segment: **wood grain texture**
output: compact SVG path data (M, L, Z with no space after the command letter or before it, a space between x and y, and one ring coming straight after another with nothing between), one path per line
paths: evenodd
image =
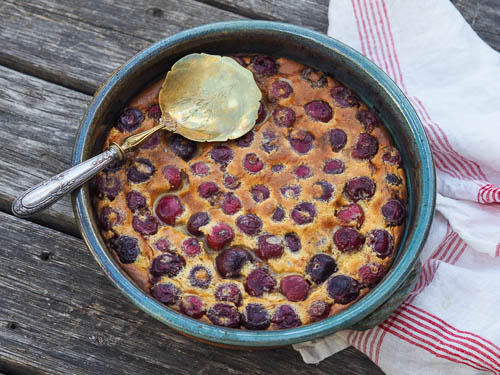
M111 72L139 51L154 42L185 29L212 22L245 19L241 14L258 19L269 19L297 24L324 32L327 28L327 0L279 1L274 2L258 1L244 2L233 0L225 2L219 1L205 3L193 0L161 0L139 1L130 0L114 1L70 0L66 1L50 0L6 0L0 4L0 13L4 16L0 26L0 40L4 46L0 51L0 63L4 65L76 90L91 94Z
M500 51L500 2L497 0L452 0L453 3L462 14L467 21L485 42L498 51Z
M328 8L329 0L303 0L299 1L275 0L249 0L245 1L235 0L198 0L210 5L246 16L253 19L262 19L275 21L286 22L306 27L323 33L327 33L328 23Z
M162 3L162 8L155 6L156 0L148 1L149 6L133 0L113 1L26 1L6 0L0 3L0 13L2 17L0 24L0 64L87 93L93 93L109 74L139 51L156 41L185 29L212 22L241 19L241 16L191 0L171 0ZM154 15L162 13L161 18Z
M90 96L0 66L0 126L2 133L0 144L2 151L0 162L0 210L10 213L10 206L13 199L24 190L70 167L73 143L79 123L91 98ZM52 207L30 219L67 233L78 235L78 230L74 220L70 197L66 196Z
M235 374L381 374L380 370L363 355L351 348L324 361L318 366L305 365L297 352L289 347L263 351L234 351L208 346L184 337L139 310L120 294L101 271L81 240L0 212L0 232L8 234L0 237L0 281L0 369L8 372L28 374L149 374L212 374L217 372Z

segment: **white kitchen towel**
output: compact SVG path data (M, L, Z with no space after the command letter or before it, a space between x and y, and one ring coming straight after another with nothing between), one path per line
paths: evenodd
M325 338L295 346L307 363L316 363L351 344L362 351L388 374L500 374L500 87L500 55L481 40L448 0L330 0L328 35L357 49L387 73L405 93L419 115L431 144L437 173L438 189L436 214L429 238L421 256L423 270L416 285L404 302L387 320L375 328L362 332L346 330Z

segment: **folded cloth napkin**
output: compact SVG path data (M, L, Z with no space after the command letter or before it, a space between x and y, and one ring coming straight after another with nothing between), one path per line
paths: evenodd
M362 332L346 330L312 342L295 345L306 363L316 363L351 344L362 351L388 374L461 374L484 373L500 374L500 109L500 55L480 39L448 0L330 0L328 34L358 50L384 70L406 94L424 125L433 151L438 183L437 205L433 225L421 257L423 270L416 285L404 302L386 321L372 329Z

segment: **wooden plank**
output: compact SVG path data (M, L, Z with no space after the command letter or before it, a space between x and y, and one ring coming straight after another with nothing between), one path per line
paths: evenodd
M4 47L0 51L0 63L13 68L86 93L92 93L110 73L133 55L153 42L188 28L212 22L247 18L231 11L236 11L254 18L275 20L293 23L326 32L327 26L327 0L305 0L298 2L279 1L270 3L265 1L240 2L233 0L212 2L216 7L193 0L154 0L143 3L134 0L110 1L72 0L63 2L55 0L6 0L0 6L3 20L0 24L0 39Z
M2 18L0 25L0 64L7 66L86 93L93 93L111 72L139 51L153 42L185 29L211 22L242 19L241 16L191 0L170 0L162 6L163 17L154 17L156 7L139 6L135 0L107 2L94 1L85 3L75 0L70 3L71 7L66 9L55 8L56 3L66 4L66 2L43 3L35 0L31 5L26 1L7 0L0 3L0 11ZM70 9L85 9L93 18L80 17L75 13L71 13Z
M276 0L272 1L260 0L241 1L235 0L198 0L205 3L255 19L264 19L290 23L306 27L326 34L328 26L328 8L329 0L304 0L298 1Z
M326 33L328 24L328 0L304 0L291 2L283 0L276 0L272 2L261 0L242 1L230 0L198 0L186 3L184 7L179 6L179 3L171 0L155 0L147 2L126 0L119 2L110 0L97 2L90 0L81 1L75 0L70 0L63 2L55 0L25 0L22 4L32 6L65 16L69 18L107 28L143 38L147 40L154 40L164 37L164 29L173 23L182 28L186 24L198 24L208 10L215 8L245 17L255 19L261 19L293 23Z
M110 283L91 256L81 240L0 212L0 232L7 234L0 237L0 297L0 368L5 371L27 374L41 373L56 374L142 374L151 373L188 374L205 373L258 374L381 374L377 367L360 353L351 348L335 355L316 366L309 366L303 363L299 354L289 347L263 351L232 351L198 343L175 332L135 307Z
M0 126L2 133L0 140L2 155L0 162L0 210L8 213L12 201L19 193L45 179L70 167L72 149L78 124L91 97L81 93L0 66ZM33 220L68 233L77 235L78 231L74 221L70 198L67 196L47 210L34 216Z

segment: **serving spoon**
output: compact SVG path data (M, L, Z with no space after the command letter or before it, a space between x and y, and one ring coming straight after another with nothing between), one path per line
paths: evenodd
M190 54L177 61L167 74L159 93L159 103L162 113L159 124L147 130L127 137L120 145L112 143L106 151L38 184L19 195L12 203L12 212L19 217L27 217L52 205L63 196L81 186L114 161L126 159L128 153L135 150L151 136L162 130L169 130L197 142L220 141L237 138L247 133L254 125L257 118L261 95L251 72L243 67L231 58L205 54Z

